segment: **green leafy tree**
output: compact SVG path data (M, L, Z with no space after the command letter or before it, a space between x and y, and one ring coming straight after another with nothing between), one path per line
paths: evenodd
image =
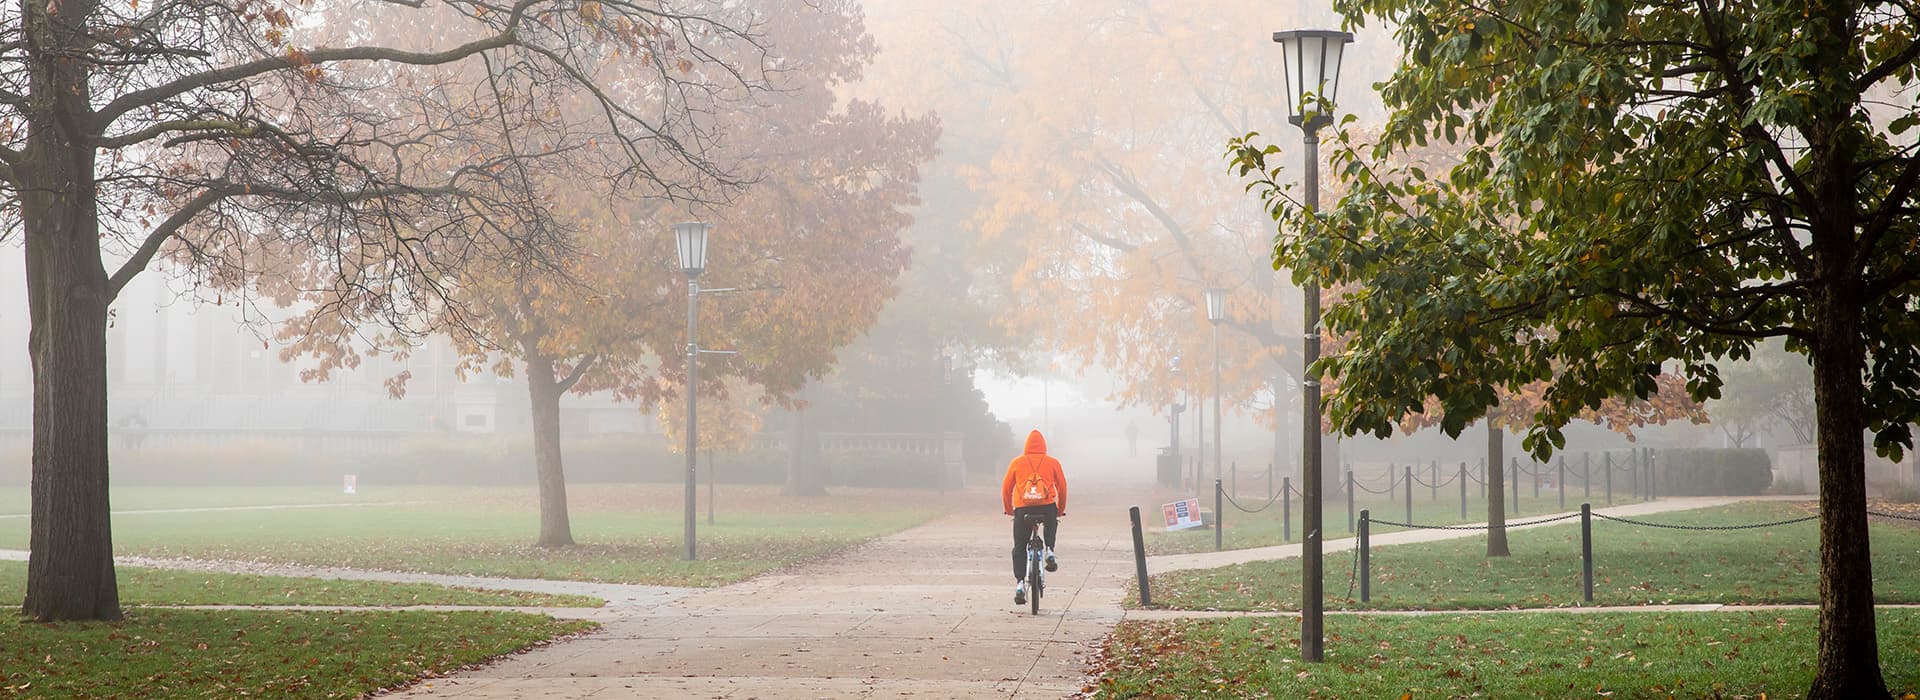
M1275 262L1327 284L1358 282L1368 291L1340 298L1327 312L1328 331L1352 335L1343 353L1324 359L1315 370L1339 381L1328 414L1341 431L1381 434L1437 397L1450 435L1497 404L1500 391L1545 381L1541 406L1528 417L1527 449L1543 456L1564 444L1561 426L1613 396L1648 397L1664 367L1679 372L1696 400L1715 397L1722 383L1718 365L1750 357L1758 341L1777 337L1813 362L1821 488L1819 641L1810 698L1886 698L1876 643L1864 478L1864 431L1890 457L1911 446L1910 425L1920 413L1919 217L1915 217L1920 146L1893 140L1920 121L1911 101L1890 109L1867 96L1880 89L1896 95L1915 89L1920 18L1911 4L1888 2L1466 2L1462 0L1339 0L1349 21L1391 23L1407 60L1379 89L1393 114L1378 142L1366 148L1342 134L1333 162L1347 193L1328 209L1310 212L1295 205L1267 159L1278 151L1243 141L1229 154L1283 225ZM1433 138L1468 145L1461 164L1442 174L1372 165Z
M1709 410L1715 422L1736 446L1741 446L1761 432L1769 433L1793 444L1813 443L1817 423L1810 369L1804 357L1787 351L1781 341L1771 341L1756 347L1751 359L1723 368L1725 383L1721 397L1709 404Z

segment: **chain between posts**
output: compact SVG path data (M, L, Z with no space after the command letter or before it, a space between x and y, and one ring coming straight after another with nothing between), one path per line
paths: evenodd
M1424 487L1436 489L1446 486L1450 484L1460 476L1456 473L1443 480L1436 484L1430 484L1421 479L1416 475L1413 481Z
M1396 490L1395 486L1399 479L1390 477L1388 486L1382 490L1374 490L1356 479L1353 483L1358 490L1377 495L1386 495L1394 493Z
M1694 526L1651 522L1607 515L1597 512L1592 515L1598 518L1627 524L1666 529L1698 531L1731 531L1763 528L1793 524L1815 520L1819 518L1818 514L1798 518L1769 522L1738 525L1710 526Z
M1487 530L1490 526L1484 523L1472 525L1431 525L1395 522L1376 518L1371 520L1372 524L1392 526L1407 529L1453 530L1470 531ZM1579 513L1571 513L1558 516L1525 521L1507 522L1504 527L1512 528L1555 522L1579 517Z
M1263 504L1259 507L1250 509L1244 506L1237 501L1230 492L1224 495L1226 502L1242 512L1251 514L1260 512L1270 507L1281 498L1282 493L1277 493Z

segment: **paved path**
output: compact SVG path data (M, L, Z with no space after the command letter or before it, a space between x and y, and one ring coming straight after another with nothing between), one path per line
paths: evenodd
M607 622L599 633L513 657L494 665L413 687L399 697L518 698L756 698L1057 698L1077 692L1086 681L1090 657L1107 631L1124 616L1119 605L1132 564L1124 507L1081 507L1062 522L1060 571L1053 574L1038 618L1012 605L1009 523L991 504L993 496L968 493L967 498L988 502L987 510L952 516L823 559L728 587L697 593Z

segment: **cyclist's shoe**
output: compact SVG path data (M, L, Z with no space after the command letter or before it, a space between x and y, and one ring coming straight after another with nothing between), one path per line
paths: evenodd
M1027 594L1023 583L1017 585L1014 597L1014 605L1020 605L1025 604L1027 599Z
M1044 561L1044 569L1049 572L1055 572L1058 568L1058 563L1053 553L1050 549L1046 554Z

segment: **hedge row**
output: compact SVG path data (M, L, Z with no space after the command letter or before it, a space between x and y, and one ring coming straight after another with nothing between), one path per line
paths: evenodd
M212 485L266 486L339 484L342 476L353 473L361 484L440 484L503 485L536 483L531 436L442 433L403 437L358 457L271 440L236 440L217 443L136 447L115 443L110 454L113 483L126 486L187 486ZM564 465L569 481L585 483L681 482L685 472L685 457L669 452L657 436L599 435L563 439ZM821 453L830 485L889 487L931 487L938 483L939 457L902 451L870 450ZM714 454L710 464L715 478L724 483L784 483L789 458L784 450L754 450L741 454ZM0 450L0 484L28 484L30 467L26 450ZM710 462L703 454L698 466L705 481Z
M1772 462L1766 450L1759 448L1680 448L1658 450L1655 464L1657 495L1688 496L1736 496L1759 495L1765 493L1772 483Z

